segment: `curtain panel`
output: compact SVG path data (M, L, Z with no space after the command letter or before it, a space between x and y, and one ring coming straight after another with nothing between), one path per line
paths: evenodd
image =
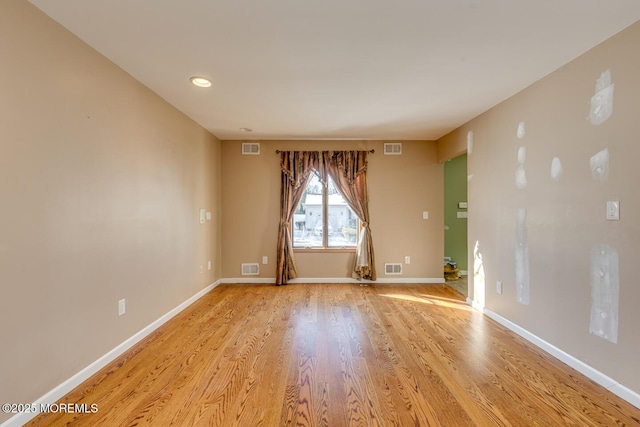
M278 235L276 285L282 285L297 277L297 272L293 252L292 218L312 173L316 172L324 183L328 175L331 177L348 204L361 221L361 232L356 248L356 255L352 275L356 279L376 280L375 261L369 221L368 194L366 176L368 151L346 151L302 152L291 151L280 153L281 173L282 182L280 222Z
M375 261L371 232L369 224L370 218L368 204L368 191L366 177L368 151L339 151L337 152L324 152L326 170L343 196L349 206L359 218L361 222L360 236L356 248L356 255L352 275L354 279L376 280Z
M280 220L277 244L276 285L282 285L297 277L297 273L293 253L292 219L297 206L301 199L312 172L317 169L323 170L321 157L319 152L300 152L290 151L280 153L281 175L281 201Z

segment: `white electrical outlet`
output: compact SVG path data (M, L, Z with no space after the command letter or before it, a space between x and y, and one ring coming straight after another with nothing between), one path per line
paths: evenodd
M503 285L501 281L497 281L496 284L496 293L498 294L502 294L503 290Z
M263 256L262 259L262 264L266 265L267 263L268 265L268 258L267 256Z
M126 300L124 299L122 299L118 301L118 316L121 316L125 314L126 310Z
M428 218L429 220L429 212L427 211L423 211L423 219L427 220Z
M208 264L208 270L211 270L212 267L211 262L209 259Z
M411 263L411 259L410 256L405 256L405 264L409 264Z

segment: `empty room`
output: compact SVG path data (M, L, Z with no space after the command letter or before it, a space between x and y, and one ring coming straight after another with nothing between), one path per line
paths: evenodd
M505 426L640 426L640 286L632 268L640 251L640 139L640 4L635 0L506 2L501 0L295 1L1 0L0 5L0 299L0 426Z

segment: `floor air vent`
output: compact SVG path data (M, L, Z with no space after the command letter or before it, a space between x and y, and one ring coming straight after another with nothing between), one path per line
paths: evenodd
M257 263L243 263L242 266L242 275L258 275L259 273L259 264Z
M400 143L384 143L384 154L387 155L401 155L402 153L402 144Z
M259 155L260 153L260 143L242 143L242 154L245 155Z
M402 273L402 264L398 263L385 263L385 275L401 275Z

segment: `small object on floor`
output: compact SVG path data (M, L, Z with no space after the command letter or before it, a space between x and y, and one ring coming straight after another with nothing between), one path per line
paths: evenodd
M455 262L454 261L450 261L444 264L444 276L445 280L457 280L460 276L460 272Z

